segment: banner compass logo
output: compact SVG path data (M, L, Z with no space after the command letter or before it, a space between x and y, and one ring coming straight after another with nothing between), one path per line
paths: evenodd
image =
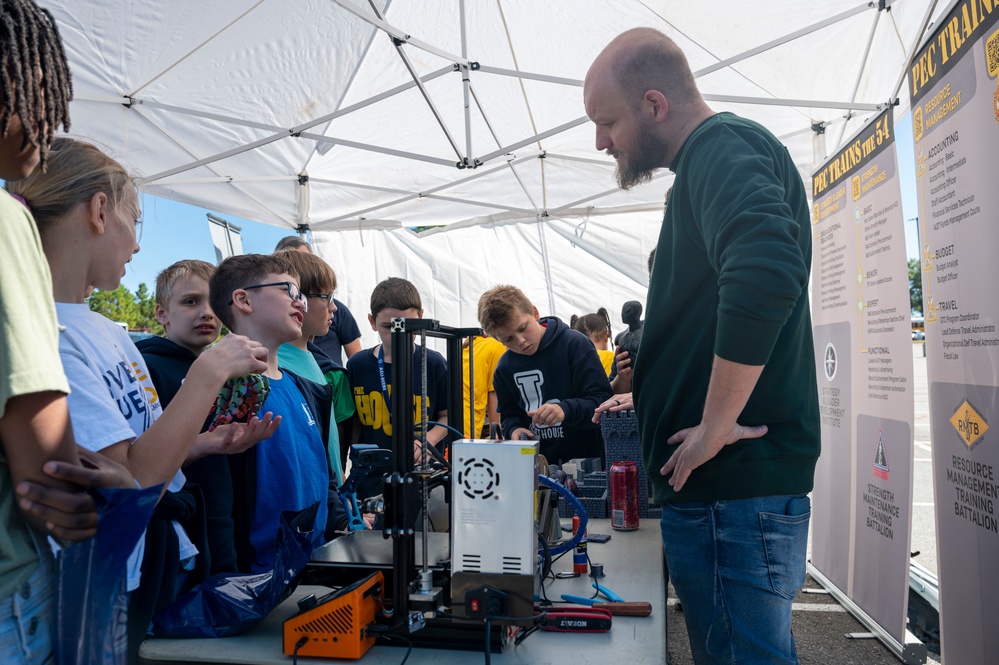
M824 360L823 364L824 368L824 372L827 380L832 381L836 374L838 361L837 358L837 353L833 344L830 341L825 348Z
M969 450L978 445L989 427L985 419L966 398L957 408L949 420Z

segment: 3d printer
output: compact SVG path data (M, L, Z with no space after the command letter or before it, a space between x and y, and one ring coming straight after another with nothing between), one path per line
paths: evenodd
M507 624L532 624L538 567L536 507L538 443L533 441L503 442L457 439L466 417L475 417L451 406L448 425L455 431L446 438L446 461L433 461L426 453L426 413L421 428L425 452L422 465L414 467L410 434L415 431L412 394L415 337L424 350L428 336L446 340L449 406L463 403L462 339L483 334L479 328L450 328L428 319L393 319L392 362L392 468L382 479L382 501L368 506L384 513L383 531L360 530L341 537L317 550L306 573L309 582L348 589L311 602L285 624L285 653L292 654L297 645L302 654L357 659L380 637L403 635L416 646L457 649L501 651ZM431 531L427 507L430 491L442 486L450 509L450 534ZM470 376L470 393L474 395L474 376Z

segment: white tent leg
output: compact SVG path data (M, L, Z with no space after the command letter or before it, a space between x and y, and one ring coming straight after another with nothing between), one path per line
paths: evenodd
M547 218L547 213L541 213L536 216L542 260L548 299L548 311L549 315L554 315L556 311L555 304L554 294L551 275L551 268L545 235L545 221Z

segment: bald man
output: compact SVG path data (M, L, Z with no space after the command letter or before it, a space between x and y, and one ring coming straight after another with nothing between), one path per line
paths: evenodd
M649 180L658 168L669 168L676 176L666 209L648 294L647 317L634 376L634 396L646 469L661 469L653 478L656 502L663 505L661 528L670 577L682 602L695 663L798 663L791 627L791 601L803 582L813 473L820 447L817 391L807 288L812 247L806 191L787 149L764 127L729 113L714 113L701 97L686 59L675 43L654 29L635 29L616 37L593 62L584 81L584 107L596 127L596 147L616 159L618 184L625 189Z

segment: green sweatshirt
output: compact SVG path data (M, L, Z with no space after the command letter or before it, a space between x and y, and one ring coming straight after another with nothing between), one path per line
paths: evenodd
M786 148L762 125L722 112L704 121L687 139L670 167L676 175L661 231L647 302L647 316L634 377L635 400L645 463L654 486L656 502L710 501L807 492L812 488L814 467L821 448L815 363L807 291L811 254L811 231L805 186ZM724 447L716 457L694 470L681 492L675 493L658 471L676 448L666 443L671 434L701 422L714 355L736 363L766 366L738 422L742 425L767 425L770 431L761 439L745 440Z

